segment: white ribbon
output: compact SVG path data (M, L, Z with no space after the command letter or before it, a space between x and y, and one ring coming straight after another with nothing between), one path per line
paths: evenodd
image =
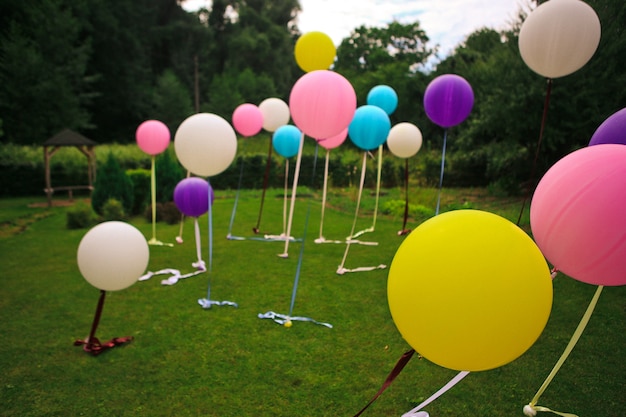
M168 285L170 286L176 284L179 280L189 278L202 273L206 272L206 267L204 267L204 261L199 261L203 264L201 265L198 263L194 263L191 265L198 268L198 270L194 272L186 274L181 274L180 270L169 268L164 269L154 272L148 271L144 276L139 277L138 281L145 281L157 275L161 275L170 274L171 276L166 279L161 281L161 285Z
M277 323L284 326L286 322L296 321L311 322L315 324L324 326L329 328L333 328L332 324L317 321L311 318L299 316L290 316L269 311L270 312L262 313L258 314L258 318L263 319L270 319Z
M449 390L465 377L469 374L469 371L461 371L451 380L444 386L431 396L416 407L408 412L402 415L402 417L427 417L430 415L428 413L420 410L424 407L428 405Z
M347 269L342 266L339 266L336 272L337 274L342 275L346 273L359 272L367 272L372 271L378 269L384 269L388 266L381 264L377 266L367 267L359 267L351 269Z
M234 302L228 301L218 301L210 300L206 298L202 298L204 299L198 299L198 304L202 306L202 308L206 309L210 309L213 305L222 306L231 306L238 307L238 304Z

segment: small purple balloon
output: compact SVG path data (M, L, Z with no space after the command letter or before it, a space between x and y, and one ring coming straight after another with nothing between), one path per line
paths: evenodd
M430 120L436 124L444 128L448 128L459 124L465 120L469 115L473 107L474 101L474 94L471 86L463 77L453 74L446 74L437 77L430 82L425 91L424 98L424 105L426 113Z
M626 145L626 108L623 108L606 119L597 129L593 135L589 143L589 146L601 144L619 144Z
M185 215L191 217L198 217L208 212L209 204L209 193L211 194L210 201L212 205L214 198L214 193L207 180L197 177L192 177L181 180L174 189L174 201L179 210Z

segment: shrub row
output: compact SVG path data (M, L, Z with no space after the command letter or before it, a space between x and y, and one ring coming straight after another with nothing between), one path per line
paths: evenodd
M0 147L0 197L35 195L42 195L45 187L43 155L43 148L5 144ZM134 186L133 213L140 213L150 198L150 176L151 158L134 145L101 145L96 148L97 166L103 168L109 155L113 155L120 167L127 172ZM212 186L216 189L258 189L264 186L268 153L257 150L246 151L244 146L229 168L220 174L210 179ZM347 146L329 152L328 176L329 186L342 188L356 186L360 183L363 152ZM53 186L85 185L87 181L87 160L78 150L71 148L62 149L51 158L51 177ZM470 155L457 155L449 153L446 157L444 186L486 186L484 178L477 177L473 172L483 172L475 167L485 162ZM170 185L157 187L157 200L161 202L171 201L173 188L178 181L186 176L186 171L177 161L173 146L168 151L156 157L157 181ZM413 184L433 186L438 185L441 166L441 153L437 150L423 150L410 160L410 177ZM314 146L310 144L304 148L298 184L320 189L323 184L326 151L320 147L316 156ZM385 189L404 185L405 161L385 151L381 172L381 184ZM272 153L267 183L268 187L279 188L284 186L286 159ZM367 156L365 187L374 188L377 180L377 159ZM296 158L289 158L289 184L293 181Z

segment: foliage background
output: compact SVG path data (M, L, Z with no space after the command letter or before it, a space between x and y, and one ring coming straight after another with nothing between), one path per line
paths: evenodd
M0 122L3 147L8 144L38 145L65 127L75 130L103 144L133 143L135 128L146 119L163 120L173 133L184 118L198 111L216 113L229 120L233 110L244 101L257 104L269 96L287 100L292 85L303 74L293 59L293 48L300 33L296 22L300 7L298 0L262 1L213 0L211 9L188 14L176 0L46 0L27 2L0 2ZM423 93L430 80L443 73L456 73L468 79L476 95L475 108L466 122L449 130L449 152L452 184L475 185L489 184L495 191L513 194L520 193L533 183L529 178L538 139L546 81L526 67L519 54L516 38L525 16L537 5L532 0L520 3L519 13L502 32L483 28L469 35L450 56L440 56L418 21L405 24L393 22L384 27L358 27L339 45L334 70L346 76L354 86L360 104L364 104L369 89L383 83L399 92L399 108L392 116L392 122L408 121L417 125L424 133L424 155L441 150L442 131L425 117L422 105ZM543 146L539 154L537 177L562 156L587 144L595 129L612 114L626 106L626 61L626 39L623 35L626 7L620 2L612 0L588 0L602 23L602 36L598 50L589 63L577 73L554 81Z

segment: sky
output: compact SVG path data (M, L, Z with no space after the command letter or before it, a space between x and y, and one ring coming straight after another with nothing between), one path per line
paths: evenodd
M298 26L301 32L319 31L328 35L337 46L356 28L362 25L370 27L383 27L395 19L401 23L411 23L417 20L431 41L431 47L438 45L440 55L447 55L470 34L479 28L488 27L496 30L506 28L515 17L521 5L527 5L529 0L300 0L302 11L299 17ZM184 7L188 10L195 10L202 6L210 8L210 0L187 0Z

